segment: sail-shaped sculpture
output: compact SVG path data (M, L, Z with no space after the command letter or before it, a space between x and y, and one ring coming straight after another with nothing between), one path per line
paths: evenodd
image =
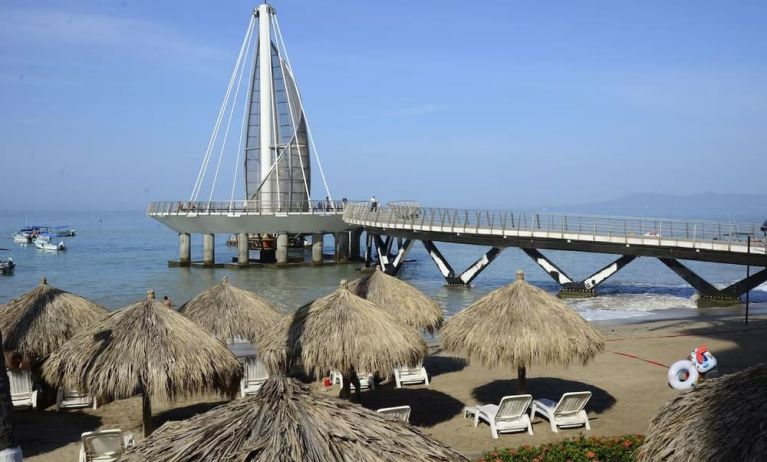
M261 210L265 212L284 211L306 211L310 206L311 177L309 151L306 122L297 87L288 63L272 38L273 32L272 22L274 11L269 4L261 4L255 11L259 24L258 44L249 91L249 101L245 148L245 178L246 200L258 201Z

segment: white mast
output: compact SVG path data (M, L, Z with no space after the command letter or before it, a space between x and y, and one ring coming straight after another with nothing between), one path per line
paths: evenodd
M262 184L259 195L262 211L271 213L273 199L272 188L273 180L267 177L271 172L273 161L273 150L275 146L274 133L274 102L272 69L271 30L271 17L272 7L265 3L258 6L257 13L259 20L259 40L258 45L259 67L259 80L260 122L259 126L260 156L260 180Z

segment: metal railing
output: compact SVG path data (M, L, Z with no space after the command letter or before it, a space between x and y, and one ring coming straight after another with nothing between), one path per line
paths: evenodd
M172 201L150 202L147 211L147 215L154 216L179 215L270 215L278 213L301 214L342 214L349 201L318 201L311 206L305 201L290 203L283 203L278 206L271 204L263 204L258 200L250 200L248 201Z
M738 223L697 220L693 221L645 218L550 214L531 212L517 212L494 210L476 210L421 207L417 202L390 202L386 207L378 207L374 210L366 203L349 203L344 213L344 219L347 223L386 228L485 235L510 236L524 236L626 244L639 244L672 247L702 248L746 252L746 240L751 236L752 253L765 253L765 237L758 223Z

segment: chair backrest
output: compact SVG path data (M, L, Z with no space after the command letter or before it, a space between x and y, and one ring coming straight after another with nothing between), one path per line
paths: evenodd
M97 458L114 457L116 460L124 451L124 444L122 436L122 431L117 429L106 430L82 433L81 438L84 448L87 462Z
M377 412L384 414L385 417L389 419L402 421L405 422L409 422L409 418L411 411L411 407L406 405L407 406L401 406L385 408L378 409Z
M563 416L575 414L584 409L592 394L589 390L584 392L572 392L563 394L553 413L558 416Z
M264 363L256 358L250 358L245 361L244 365L245 371L245 378L246 382L251 383L255 382L257 383L262 382L269 378L269 373Z
M398 367L398 368L400 375L411 375L420 374L422 366L422 361L418 361L418 363L413 367L406 366L402 366Z
M495 418L496 422L506 420L513 420L518 418L527 411L532 401L532 396L528 394L523 395L516 395L506 396L501 399L498 410Z
M32 380L30 371L26 369L16 369L10 370L7 371L9 379L12 398L23 398L32 394Z

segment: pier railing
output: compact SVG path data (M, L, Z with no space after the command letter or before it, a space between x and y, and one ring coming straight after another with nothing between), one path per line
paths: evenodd
M184 215L190 216L209 215L271 215L284 213L295 214L342 214L349 201L317 201L310 206L306 201L279 204L263 204L257 200L247 201L206 201L202 202L190 201L172 201L150 202L146 215L153 216Z
M345 208L344 219L347 223L373 227L482 235L531 237L617 243L631 245L651 245L669 247L703 248L739 252L747 252L747 238L751 237L751 252L765 254L765 238L760 224L707 221L698 220L694 221L645 218L552 214L529 212L517 212L493 210L477 210L421 207L417 202L405 201L389 203L386 207L372 207L367 203L351 203Z

